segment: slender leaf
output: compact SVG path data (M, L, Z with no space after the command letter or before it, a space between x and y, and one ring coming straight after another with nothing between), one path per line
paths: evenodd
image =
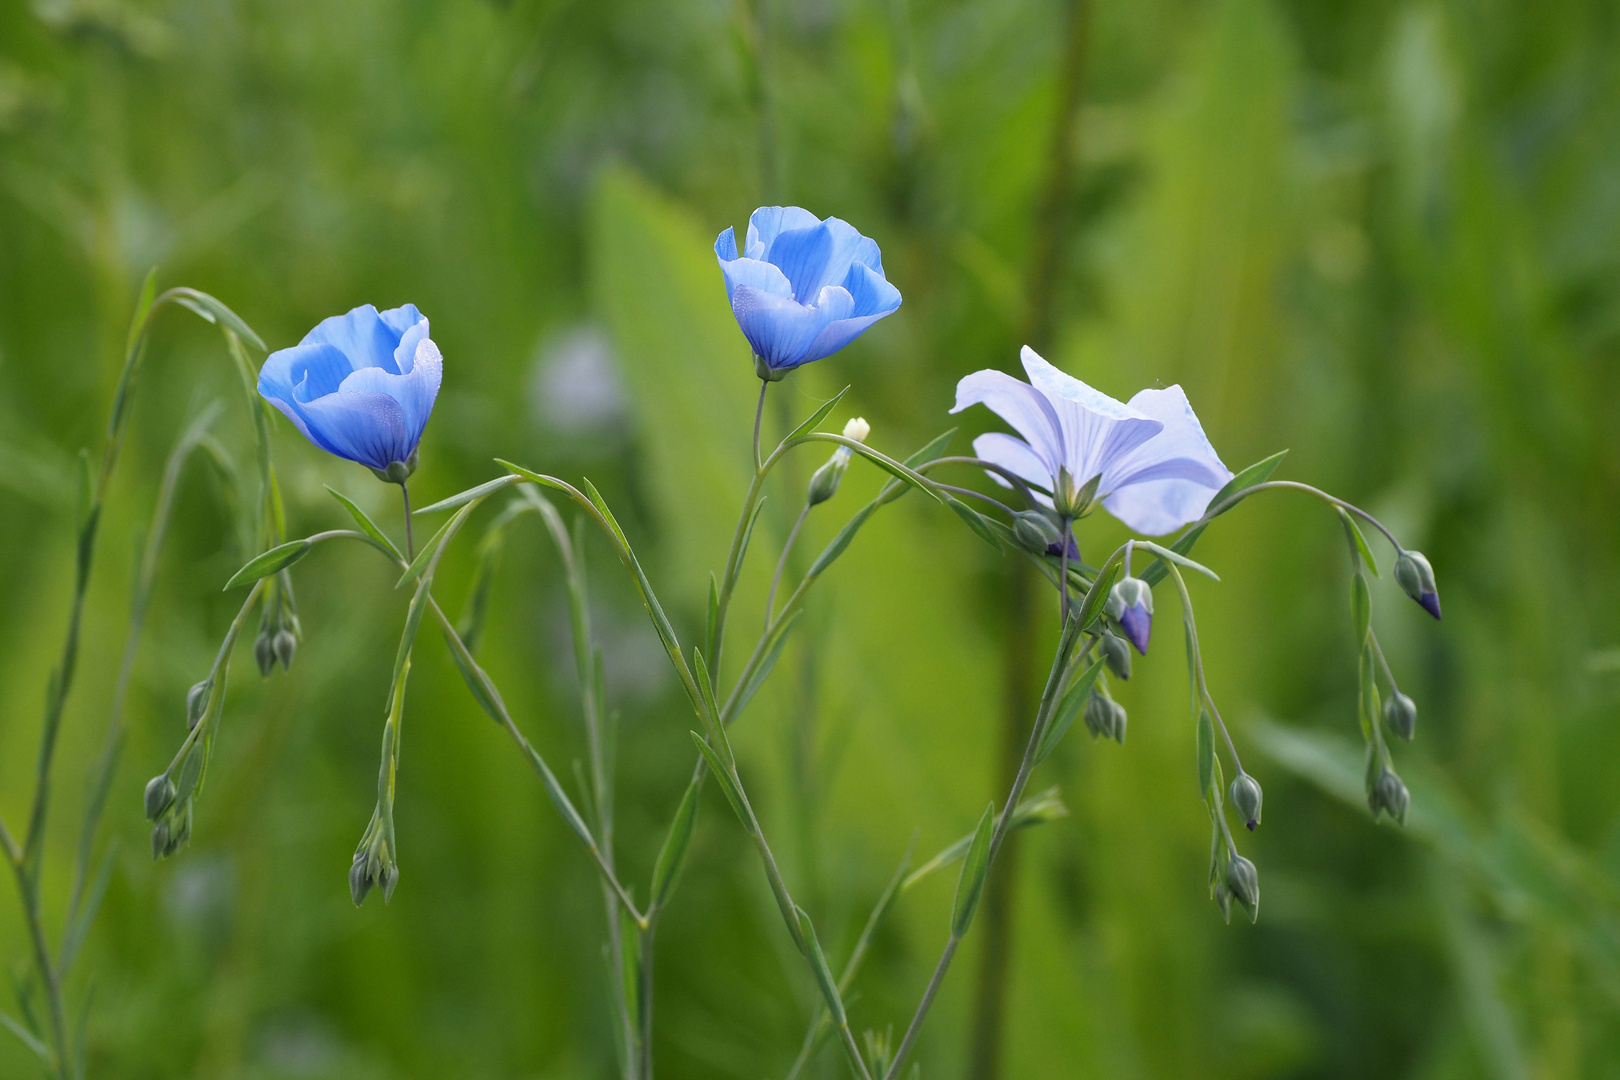
M700 754L704 759L743 827L752 835L753 828L740 793L731 775L715 750L700 734L694 731L689 733Z
M796 917L805 955L809 962L828 1008L836 1024L843 1025L847 1020L843 1002L809 915L795 904L793 910Z
M836 406L848 392L850 387L846 386L833 397L820 406L802 423L791 432L782 442L785 445L814 430Z
M881 504L875 500L858 510L816 559L806 574L807 579L814 579L820 576L848 547L855 535Z
M503 488L518 482L520 478L512 473L485 482L427 506L415 510L412 516L431 514L460 507L469 502L483 498Z
M1338 513L1352 550L1353 557L1357 557L1370 570L1374 577L1380 576L1376 560L1361 530L1350 514L1342 508L1338 508Z
M985 517L952 495L946 493L944 500L951 510L968 525L970 529L994 549L1000 551L1002 546L999 538Z
M1123 572L1122 562L1118 559L1111 559L1100 571L1087 592L1077 617L1079 625L1082 630L1090 628L1101 616L1110 591Z
M779 620L779 627L775 633L774 638L761 662L755 669L739 694L731 712L723 718L726 723L734 722L770 675L780 656L793 627L802 613L802 608L783 619Z
M135 350L143 333L146 321L149 316L156 294L157 266L152 266L145 278L137 300L126 341L126 356Z
M1047 728L1037 752L1036 763L1044 760L1061 741L1084 705L1099 677L1103 666L1103 661L1099 658L1091 663L1076 679L1060 701L1054 715L1048 722Z
M1214 737L1212 721L1207 709L1200 709L1196 729L1196 739L1197 761L1200 791L1206 800L1211 799L1214 786Z
M239 569L224 586L225 591L269 576L289 567L307 555L313 545L309 539L305 538L283 544L260 554Z
M686 857L694 831L702 777L695 773L681 800L655 864L651 888L651 909L656 910L664 904L677 881Z
M4 1011L0 1011L0 1024L10 1031L47 1066L54 1068L54 1056L48 1047L22 1024Z
M953 905L952 936L959 939L964 936L972 922L988 872L991 840L995 821L994 803L987 806L980 820L963 864Z
M1351 607L1356 640L1361 643L1367 641L1370 630L1370 589L1365 576L1359 569L1351 578Z
M1137 540L1136 546L1151 552L1159 558L1167 560L1185 568L1199 572L1214 580L1219 581L1219 576L1214 571L1195 561L1173 550L1165 548L1151 541Z
M441 527L420 551L396 583L395 588L399 588L423 576L430 577L448 543L458 532L482 500L482 495L462 505L455 515Z
M170 290L176 302L188 308L208 322L221 324L237 334L242 339L262 351L267 351L267 347L261 338L232 310L213 296L193 289L183 287Z
M936 502L943 502L944 498L927 479L909 467L860 442L840 436L819 435L805 437L814 441L831 441L851 449L897 478L925 493Z
M345 507L361 530L398 559L404 562L404 556L387 536L354 501L342 493L326 485L326 490Z
M1234 507L1241 499L1234 501L1231 505L1222 507L1222 503L1247 488L1263 483L1270 478L1288 451L1283 450L1249 466L1238 473L1213 497L1208 505L1213 508L1220 508L1217 517ZM1210 523L1205 520L1189 529L1171 545L1171 549L1183 555L1190 551ZM1150 585L1155 585L1164 578L1167 572L1163 565L1156 563L1147 568L1141 578Z

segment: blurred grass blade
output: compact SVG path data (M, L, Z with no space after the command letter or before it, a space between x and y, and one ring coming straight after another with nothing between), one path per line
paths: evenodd
M262 553L251 560L235 573L226 584L223 592L274 574L292 565L307 555L313 545L309 539L305 538L286 543Z
M221 324L237 334L240 338L256 347L261 352L268 351L264 341L234 311L213 296L191 288L179 287L168 291L176 302L189 309L211 324Z
M0 1024L11 1032L48 1067L54 1069L56 1060L50 1049L18 1021L5 1012L0 1010Z
M981 818L964 860L953 905L952 936L959 939L964 936L972 922L988 872L991 840L995 822L995 810L993 802L988 807Z

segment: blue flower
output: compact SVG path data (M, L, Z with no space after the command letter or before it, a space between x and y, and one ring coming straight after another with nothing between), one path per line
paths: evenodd
M341 316L326 318L296 346L271 353L260 372L259 393L284 414L314 444L335 455L368 466L382 475L398 462L401 479L414 469L416 451L442 381L442 354L429 336L429 321L412 304L380 313L369 303Z
M958 383L954 413L982 402L1018 431L1022 439L998 431L981 435L973 444L977 455L1019 476L1035 488L1061 496L1068 512L1082 513L1088 506L1066 506L1074 499L1097 501L1133 530L1150 535L1166 534L1201 517L1214 493L1232 477L1208 441L1180 386L1143 390L1127 404L1116 401L1052 366L1027 346L1021 356L1030 381L1026 383L998 370L981 370L965 377ZM1049 496L1037 494L1045 504L1053 505ZM1006 485L1005 479L991 472L991 478Z
M885 279L878 245L838 218L819 219L799 207L761 207L751 215L744 252L739 256L733 229L726 228L714 245L735 317L758 358L756 365L762 378L777 380L789 370L825 357L843 348L878 320L900 307L901 293Z

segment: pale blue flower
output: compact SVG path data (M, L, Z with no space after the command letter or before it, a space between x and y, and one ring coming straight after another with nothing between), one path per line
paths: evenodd
M838 218L820 219L799 207L761 207L751 215L744 249L740 257L731 227L718 236L715 247L735 317L758 358L760 377L774 380L794 368L825 357L843 348L876 322L901 306L900 292L885 279L878 245Z
M442 354L429 336L429 322L412 304L382 312L368 304L324 320L296 346L271 353L262 368L258 386L260 394L287 416L312 443L335 455L386 473L397 462L405 475L414 468L416 451L442 382Z
M954 413L981 402L1005 419L1023 438L997 432L983 434L973 443L977 455L1014 473L1038 491L1037 498L1049 505L1061 481L1080 491L1096 477L1095 499L1134 531L1149 535L1167 534L1201 517L1214 493L1233 477L1208 441L1180 386L1143 390L1126 403L1120 403L1050 365L1027 346L1020 354L1030 381L1026 383L998 370L981 370L965 377L958 383ZM991 472L992 478L1005 485L1005 479Z

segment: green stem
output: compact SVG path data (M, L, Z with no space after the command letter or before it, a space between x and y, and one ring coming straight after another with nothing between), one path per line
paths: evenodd
M785 542L774 572L767 598L765 617L765 626L768 631L772 624L772 614L774 607L774 601L787 561L802 527L811 508L808 501L800 512Z
M1248 495L1259 491L1271 489L1288 489L1302 491L1317 497L1330 504L1360 517L1380 531L1398 554L1405 550L1391 531L1369 513L1348 502L1310 485L1295 481L1281 480L1272 480L1253 485L1234 493L1219 503L1208 508L1200 519L1193 524L1192 528L1205 524Z
M1239 773L1243 772L1241 761L1233 741L1208 689L1201 654L1201 645L1198 638L1191 599L1179 567L1167 560L1161 560L1168 568L1177 586L1188 630L1192 638L1196 678L1202 703L1210 712L1225 741L1234 764Z
M406 554L408 560L414 561L415 556L410 495L407 482L401 481L400 485L402 496L406 542Z

